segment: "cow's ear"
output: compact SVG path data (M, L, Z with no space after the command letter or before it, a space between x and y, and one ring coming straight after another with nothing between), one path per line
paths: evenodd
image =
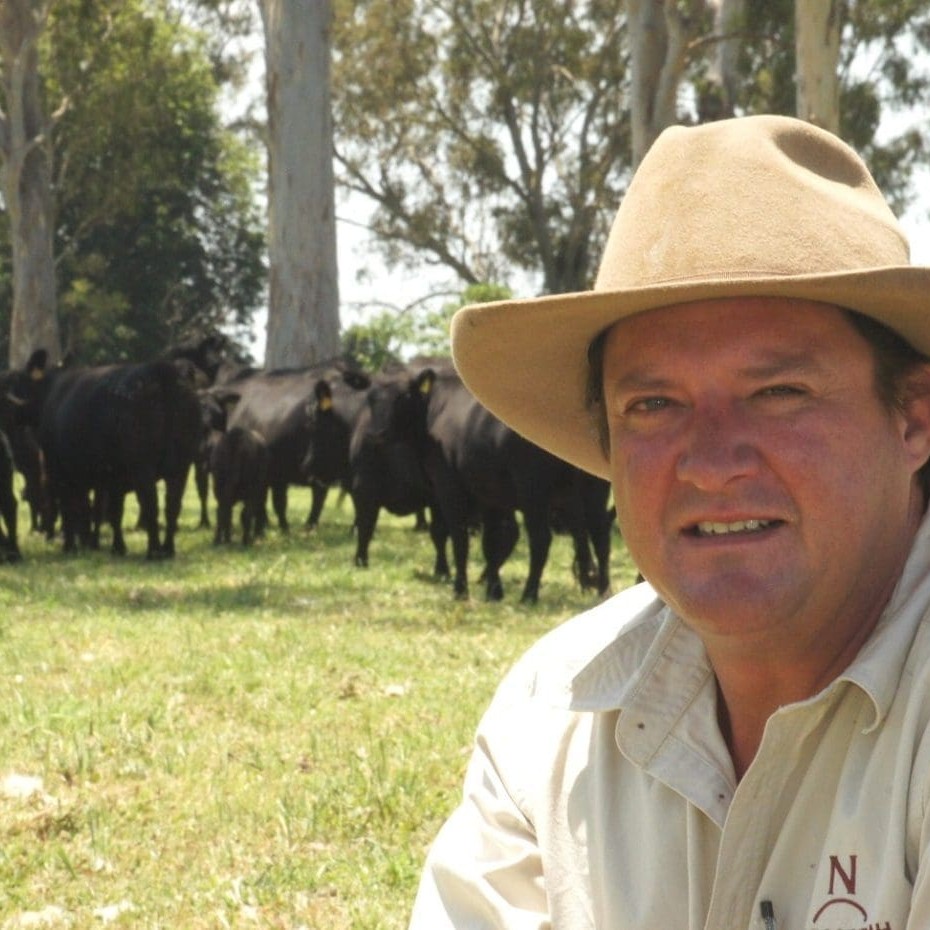
M329 411L332 407L332 393L330 385L325 379L321 379L315 384L314 392L317 403L317 409L320 411Z
M414 380L414 386L415 390L425 397L429 397L433 389L435 383L436 377L434 370L429 367L419 374Z
M45 375L48 357L47 349L38 349L33 352L28 361L26 367L27 373L32 380L41 380Z

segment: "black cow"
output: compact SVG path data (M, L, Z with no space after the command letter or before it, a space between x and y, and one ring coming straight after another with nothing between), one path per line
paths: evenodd
M436 550L435 576L449 578L449 566L445 551L448 535L441 517L433 509L430 487L411 444L390 439L384 412L390 412L384 401L386 394L398 380L396 376L376 378L376 385L365 391L345 383L342 379L320 379L314 389L314 402L309 406L310 436L303 467L308 480L327 485L338 483L347 489L353 501L357 536L355 565L367 568L369 548L381 507L396 515L418 515L418 528L424 509L430 509L431 517L427 524Z
M227 428L229 409L239 397L234 394L227 394L224 403L211 389L197 391L201 420L201 428L197 451L193 465L195 486L198 497L200 512L198 528L210 528L209 501L211 460L215 446Z
M306 405L307 440L301 471L307 483L328 487L340 485L348 491L350 474L349 455L351 435L365 402L369 382L346 381L343 377L330 377L319 378L314 385L312 395Z
M41 453L36 435L32 429L6 426L15 468L22 474L24 481L22 497L29 509L31 530L35 532L51 532L51 528L54 524L54 514L51 510L46 489Z
M556 494L552 502L551 525L558 531L567 533L572 536L575 551L574 570L582 589L592 588L604 595L610 587L609 568L611 545L611 533L615 516L615 508L609 507L610 495L610 486L609 482L579 470L573 470L575 473L568 489Z
M121 555L127 551L121 527L125 494L133 490L138 498L149 558L175 555L174 539L187 475L195 455L200 429L200 417L196 395L183 379L176 366L169 361L46 370L46 352L38 350L12 385L8 395L20 406L24 425L35 427L45 463L49 494L60 506L65 551L73 551L78 540L90 545L96 545L95 515L89 507L92 494L96 510L105 512L113 529L113 552ZM165 481L165 535L160 539L157 481Z
M219 434L211 453L210 464L217 507L214 544L230 543L232 534L232 512L235 504L242 502L241 516L242 544L247 545L252 541L256 525L265 500L268 468L268 450L264 439L254 431L235 427Z
M0 560L10 562L20 561L21 553L18 545L17 524L17 502L13 488L14 472L14 461L12 449L4 433L0 431L0 517L3 523L3 528L0 532Z
M34 430L24 425L21 411L17 405L10 402L7 395L20 376L18 372L5 371L0 376L0 430L8 439L15 467L24 478L23 499L30 509L31 527L33 531L46 530L51 519L40 449Z
M530 566L522 597L525 602L535 602L551 542L550 522L555 510L561 522L574 534L576 555L583 564L587 545L586 521L594 529L591 533L600 566L597 575L598 589L607 589L610 534L606 505L609 483L588 476L516 434L477 402L450 367L425 368L392 393L391 436L411 442L426 472L452 540L455 565L454 591L459 598L467 595L468 528L476 516L481 519L487 598L498 599L503 595L499 568L514 545L513 511L521 511L529 542ZM586 581L591 572L583 568L582 581ZM597 513L597 499L601 500L602 513Z
M289 484L304 485L308 483L303 467L309 438L308 403L313 401L315 384L322 378L335 378L366 389L370 382L368 376L341 363L325 363L311 368L282 370L249 374L212 390L222 400L230 396L239 398L229 416L228 426L253 430L265 439L269 455L268 484L279 526L285 533L289 527L287 516L287 494ZM327 495L328 486L315 480L312 484L312 507L306 523L312 527L317 524ZM263 510L259 528L266 522Z
M221 333L210 333L205 335L193 337L167 349L162 357L170 361L186 361L195 366L198 374L196 387L205 387L213 384L217 377L218 372L223 365L236 363L229 359L234 352L231 340Z

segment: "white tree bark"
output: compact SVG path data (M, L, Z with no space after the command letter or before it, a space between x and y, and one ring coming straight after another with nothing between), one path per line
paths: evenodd
M330 33L331 5L329 0L260 0L264 27L268 118L269 238L270 287L265 366L271 368L307 365L337 355L339 347L339 308L336 246L332 119L330 97Z
M797 83L796 88L796 116L835 133L839 132L839 79L837 74L842 20L842 0L795 0L795 30Z
M741 35L745 14L745 0L710 0L710 4L714 11L714 33L717 38L715 50L711 60L710 77L719 89L720 94L718 118L732 117L735 112L738 79L736 72L741 45L744 40Z
M631 111L632 159L635 169L661 131L677 121L677 95L688 59L688 45L692 37L692 24L704 6L703 0L627 0L627 15L631 56L631 82L632 88Z
M53 121L44 116L40 94L38 43L52 0L0 0L0 75L7 110L0 112L0 177L9 220L12 255L13 297L10 340L10 367L23 367L34 348L46 348L53 363L60 359L60 347L53 248L54 204L51 186L51 128Z

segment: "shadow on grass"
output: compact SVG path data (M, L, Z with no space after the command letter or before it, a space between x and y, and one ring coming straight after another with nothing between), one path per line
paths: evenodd
M148 561L144 555L144 534L132 530L126 535L130 551L124 558L111 555L106 544L101 550L64 554L59 541L48 543L31 535L24 542L25 561L18 566L0 567L0 606L31 602L39 605L33 615L60 610L86 616L88 612L108 610L132 617L154 614L190 615L201 620L257 615L319 623L353 623L403 631L428 630L478 632L514 625L550 626L598 603L595 592L582 592L572 576L566 540L555 539L537 605L520 603L527 567L523 541L503 570L504 602L485 602L479 546L472 548L470 567L471 595L466 601L455 599L450 582L432 575L435 553L427 534L414 532L410 519L382 520L371 545L369 569L354 567L355 539L349 519L324 521L314 532L297 523L287 535L272 526L258 543L244 548L239 542L214 547L212 529L182 526L177 537L178 553L174 559Z

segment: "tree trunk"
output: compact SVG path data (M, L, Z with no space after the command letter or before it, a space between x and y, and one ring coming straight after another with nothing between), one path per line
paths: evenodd
M13 287L9 365L14 368L24 366L33 349L46 348L53 363L60 359L60 340L57 313L55 271L53 248L54 204L51 186L51 121L45 118L40 97L38 38L44 26L49 4L30 0L0 0L0 75L7 110L0 115L0 149L2 186L10 223Z
M839 80L837 71L842 20L842 0L795 0L795 44L797 77L796 116L835 133L839 132Z
M738 59L743 39L741 35L744 26L745 12L745 0L708 0L714 12L714 24L715 46L708 71L708 97L698 102L699 115L701 122L734 117L739 86Z
M329 0L261 0L265 45L268 122L269 304L265 366L271 368L307 365L337 355L339 347L339 316L336 248L332 121L330 94L330 33L331 5Z
M632 165L636 167L661 131L677 121L677 95L688 58L688 43L692 36L693 24L704 7L702 0L692 0L682 3L677 0L627 0L627 14L631 55L631 111Z

